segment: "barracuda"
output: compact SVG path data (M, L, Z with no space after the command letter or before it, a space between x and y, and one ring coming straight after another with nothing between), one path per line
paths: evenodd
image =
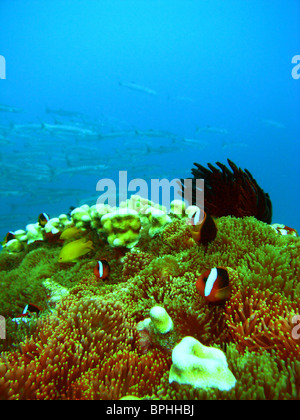
M0 112L16 113L23 112L23 109L15 107L2 104L0 104Z

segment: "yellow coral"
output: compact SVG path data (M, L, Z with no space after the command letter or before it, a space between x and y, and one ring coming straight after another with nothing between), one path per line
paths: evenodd
M139 238L139 234L141 227L141 223L139 215L136 211L125 208L114 212L106 214L101 218L101 222L104 230L108 235L107 239L109 244L114 247L124 247L131 248L135 246L138 242Z
M150 207L146 210L145 214L149 216L149 220L151 224L151 226L149 230L149 234L152 238L153 237L157 234L162 231L166 224L171 223L172 219L162 210L156 208Z

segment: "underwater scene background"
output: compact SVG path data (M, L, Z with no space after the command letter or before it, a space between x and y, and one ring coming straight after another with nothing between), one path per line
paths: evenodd
M0 256L0 399L120 399L124 397L144 399L300 399L299 319L300 309L299 213L300 199L299 39L299 1L179 0L99 0L73 1L0 0L0 236L3 241ZM174 201L167 210L157 201L138 190L114 208L108 205L95 206L100 193L95 189L99 180L107 179L119 184L119 171L127 171L128 180L143 179L150 185L152 179L184 179L203 174L207 190L204 221L197 229L197 208Z

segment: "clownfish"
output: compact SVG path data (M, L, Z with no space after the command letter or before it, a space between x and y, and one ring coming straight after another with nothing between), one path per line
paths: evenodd
M108 277L110 273L110 267L107 261L108 260L102 259L98 261L97 264L94 269L94 273L96 277L100 279L104 279Z
M1 243L1 245L5 245L6 244L10 241L14 239L15 239L15 235L14 232L10 231L6 234L6 235L4 239Z
M219 302L228 298L230 294L231 290L230 286L229 275L227 269L223 267L216 267L208 270L199 277L196 282L196 288L200 295L204 297L208 302Z
M42 310L43 309L38 306L32 303L30 303L27 305L28 307L27 309L29 313L37 313L37 316Z
M31 314L35 313L38 315L42 310L41 308L34 304L30 303L26 305L21 315L17 315L16 317L12 319L12 321L17 323L18 324L21 322L27 323L31 317Z
M192 217L190 221L190 228L192 236L196 243L206 245L214 240L216 236L217 232L217 228L213 218L208 214L203 211L203 215L199 208Z
M278 233L282 235L288 235L295 236L299 236L297 231L294 229L282 224L274 224L270 226Z
M41 213L38 218L38 222L41 227L43 227L49 222L50 218L50 216L46 213Z

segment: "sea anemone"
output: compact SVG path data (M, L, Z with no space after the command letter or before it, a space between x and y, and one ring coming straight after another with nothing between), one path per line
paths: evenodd
M238 348L243 351L247 348L252 351L256 351L261 349L274 350L284 360L295 358L300 361L300 339L294 338L292 332L295 326L293 322L293 317L299 313L300 302L297 298L293 303L278 293L273 293L269 290L260 291L256 289L246 288L235 292L226 303L225 310L226 322L231 334L232 340L238 344Z

